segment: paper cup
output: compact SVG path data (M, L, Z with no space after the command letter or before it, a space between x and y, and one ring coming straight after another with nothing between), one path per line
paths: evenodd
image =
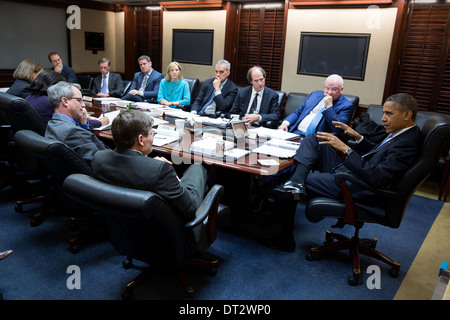
M182 132L184 131L185 121L184 119L176 119L175 121L176 131Z

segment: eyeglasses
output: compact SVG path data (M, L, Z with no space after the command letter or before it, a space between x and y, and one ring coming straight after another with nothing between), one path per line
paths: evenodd
M153 130L152 129L151 135L154 136L155 136L157 132Z
M339 91L340 89L336 87L331 88L327 87L323 88L326 90L324 91L330 91L335 92L335 93Z
M68 98L70 99L77 100L81 105L83 98L72 97L70 97L72 98Z

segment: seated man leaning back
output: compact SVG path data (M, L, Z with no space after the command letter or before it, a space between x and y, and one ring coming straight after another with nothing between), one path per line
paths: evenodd
M152 118L143 112L136 110L128 110L121 113L114 119L111 129L116 149L97 152L92 161L92 166L94 177L111 184L132 188L151 191L158 194L163 198L187 221L192 220L195 216L195 212L203 200L206 189L207 173L206 168L199 164L190 165L180 180L171 164L166 158L158 157L153 158L148 156L152 152L153 143Z

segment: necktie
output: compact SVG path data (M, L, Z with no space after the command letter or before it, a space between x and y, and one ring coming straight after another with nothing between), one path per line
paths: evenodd
M101 93L107 93L107 85L106 76L103 76L103 82L101 90Z
M256 93L254 98L250 109L249 114L251 114L255 113L255 112L257 109L257 103L258 93Z
M149 76L145 75L140 89L139 91L145 91L145 89L148 77Z
M207 102L202 108L199 113L200 114L204 114L205 110L212 102L214 97L214 93L215 89L213 89L212 93L209 100Z
M380 149L387 141L391 139L393 135L392 134L392 133L388 135L378 146L374 148L370 151L367 153L363 155L363 158L374 153Z
M324 105L317 114L311 121L306 131L305 136L309 134L315 133L317 126L322 118L323 117L323 113L322 113L326 108Z

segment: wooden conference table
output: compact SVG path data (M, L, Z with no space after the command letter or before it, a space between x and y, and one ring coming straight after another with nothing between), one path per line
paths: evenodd
M196 137L193 132L192 128L188 125L185 130L181 139L162 146L153 146L153 153L164 156L175 164L180 164L203 163L209 165L209 185L220 184L225 187L225 193L222 199L224 203L230 206L234 216L238 215L240 217L247 214L250 208L251 193L255 180L255 176L267 177L273 175L294 165L294 159L283 159L252 152L241 158L233 161L211 157L204 155L195 154L188 151L191 142L202 139L200 137ZM102 112L101 102L93 100L92 102L84 101L89 115L97 117L101 116ZM114 148L112 135L110 130L93 130L95 135L109 146ZM258 159L273 159L278 162L278 165L265 166L258 163ZM246 139L245 146L250 150L259 144L259 139ZM126 110L126 107L116 106L112 100L110 103L110 111L119 110ZM167 116L163 119L168 121L170 125L174 125L175 119Z

